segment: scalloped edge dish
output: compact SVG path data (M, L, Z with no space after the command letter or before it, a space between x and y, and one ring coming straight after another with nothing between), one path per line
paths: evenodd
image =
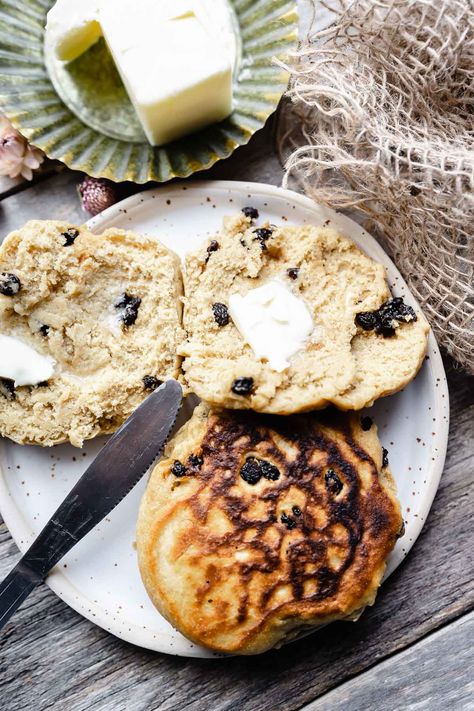
M55 89L46 65L44 43L46 14L55 0L0 0L0 109L18 130L49 157L61 161L74 170L80 170L94 177L103 177L115 181L130 181L141 184L149 181L164 182L177 177L183 178L210 167L218 161L230 156L236 148L247 143L253 134L262 127L276 108L288 84L288 75L274 60L283 60L296 45L298 37L298 14L295 2L286 0L229 0L239 26L242 56L234 85L234 111L228 119L163 147L154 148L146 142L139 143L110 137L86 125L63 103Z

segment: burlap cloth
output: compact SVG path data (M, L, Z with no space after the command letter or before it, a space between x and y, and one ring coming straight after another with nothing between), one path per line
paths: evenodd
M439 341L466 369L474 373L474 116L474 0L333 0L335 24L303 42L288 67L292 75L288 99L282 108L278 130L278 144L286 166L287 184L295 183L314 199L338 209L356 209L368 216L367 228L377 235L398 266L427 315Z

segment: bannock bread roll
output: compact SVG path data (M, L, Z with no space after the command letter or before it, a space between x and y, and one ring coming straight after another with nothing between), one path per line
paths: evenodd
M356 619L365 607L373 603L385 569L387 558L404 526L387 458L378 440L376 428L370 419L335 411L281 418L242 411L217 411L200 404L191 419L168 445L165 455L152 474L141 505L137 533L138 558L144 585L157 608L179 631L197 643L224 653L251 654L261 653L313 627L336 619Z
M55 361L54 372L47 381L15 387L12 379L0 379L0 434L22 444L52 445L68 441L77 446L87 439L114 431L162 380L178 376L181 364L176 350L183 337L181 325L181 303L182 285L180 265L177 256L154 239L114 229L97 236L86 229L51 221L33 221L7 237L0 248L0 336L8 338L8 348L31 347L37 354L37 358L51 358ZM0 376L6 372L4 363L0 363Z
M358 410L370 405L379 397L400 390L415 376L423 361L427 343L428 325L422 314L416 313L400 299L392 299L383 266L365 255L352 241L341 235L329 226L276 227L268 224L257 228L250 217L241 214L226 220L222 231L187 258L184 277L185 291L184 326L188 336L180 348L186 381L190 389L204 400L216 406L285 415L322 408L332 403L341 408ZM273 353L286 348L295 334L303 329L309 317L310 325L299 346L282 367L274 366L271 360ZM242 325L246 321L263 354L256 351ZM245 312L239 322L235 317L236 298Z

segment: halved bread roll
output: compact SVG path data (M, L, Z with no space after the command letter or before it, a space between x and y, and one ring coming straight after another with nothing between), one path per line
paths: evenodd
M226 220L222 231L186 260L184 279L185 289L184 326L189 336L181 347L186 383L198 396L216 406L279 414L288 414L312 410L335 404L342 408L361 409L379 397L402 388L415 376L422 363L427 343L428 324L421 313L417 314L400 299L392 300L383 266L367 256L350 240L334 231L330 226L275 227L267 224L258 228L243 214ZM272 367L270 346L263 345L267 358L254 351L240 319L237 326L232 317L232 300L258 296L262 313L265 309L262 287L270 287L277 295L267 310L273 321L278 321L277 302L286 300L288 313L280 317L288 322L286 330L275 331L273 350L278 351L287 332L291 335L291 318L296 318L297 299L311 316L314 327L283 370ZM253 307L250 303L246 317L251 321ZM268 327L262 320L256 328Z
M183 337L181 325L181 303L182 285L180 263L177 256L154 239L114 229L97 236L85 228L54 221L32 221L6 238L0 249L0 334L20 343L34 349L39 358L52 358L55 362L53 375L46 382L30 383L17 388L11 379L0 380L0 433L22 444L32 443L48 446L67 441L79 447L85 439L115 431L160 381L178 376L181 362L176 350ZM0 376L5 375L0 354Z

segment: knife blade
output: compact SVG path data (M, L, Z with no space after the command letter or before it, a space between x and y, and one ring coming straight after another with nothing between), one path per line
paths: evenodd
M165 383L145 400L110 439L62 503L22 558L0 586L0 630L34 588L41 583L63 556L109 514L135 486L161 452L175 424L182 402L182 389L178 382L171 380Z

